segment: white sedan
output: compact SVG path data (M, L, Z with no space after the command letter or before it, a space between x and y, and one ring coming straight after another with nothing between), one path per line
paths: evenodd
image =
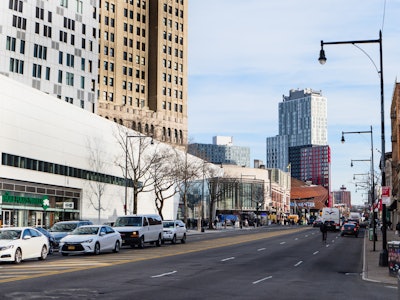
M36 229L28 227L9 227L9 228L0 228L0 261L19 263L23 260L37 258L44 261L47 257L49 249L49 239Z
M108 225L85 225L77 228L60 240L59 248L62 255L75 254L92 253L97 255L101 252L112 251L116 253L119 252L122 243L121 234Z

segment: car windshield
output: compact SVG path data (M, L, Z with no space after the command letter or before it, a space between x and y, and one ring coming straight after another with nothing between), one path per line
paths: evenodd
M118 217L114 224L115 227L134 226L137 227L139 226L142 226L142 217Z
M52 232L68 232L72 231L77 227L77 223L55 223L50 230Z
M174 228L174 222L170 221L172 222L163 222L163 228Z
M99 227L78 227L70 234L75 235L96 235L98 233L99 229Z
M21 234L21 230L3 230L1 231L0 232L0 240L15 240L20 238Z
M351 224L345 224L344 227L346 229L351 229L355 227L355 225Z

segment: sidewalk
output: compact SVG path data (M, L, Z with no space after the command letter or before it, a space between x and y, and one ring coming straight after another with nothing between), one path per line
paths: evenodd
M374 247L374 241L369 241L369 234L368 229L365 229L364 242L363 279L364 280L384 283L392 285L397 285L398 283L397 277L389 276L389 267L387 266L385 267L379 266L379 262L380 254L382 250L382 234L381 230L376 230L377 236L378 241L375 241L375 251L373 251ZM387 230L387 242L396 241L400 241L400 237L395 236L395 230Z

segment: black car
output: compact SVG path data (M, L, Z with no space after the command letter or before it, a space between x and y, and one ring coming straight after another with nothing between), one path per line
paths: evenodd
M359 226L356 225L358 224L352 223L346 223L342 225L341 230L341 236L348 235L354 235L357 239L359 232Z
M51 235L51 233L42 227L33 227L39 231L48 238L50 247L48 253L51 254L55 251L53 250L58 248L58 243L54 237L54 236Z

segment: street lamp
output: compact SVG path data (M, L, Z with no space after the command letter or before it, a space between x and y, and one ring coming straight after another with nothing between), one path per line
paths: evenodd
M127 197L128 177L128 140L131 138L140 138L138 139L147 138L151 138L151 144L153 144L153 138L152 136L136 135L129 135L127 132L125 140L125 186L124 205L124 212L126 216L127 214ZM137 184L135 181L133 184ZM136 211L133 212L136 213Z
M385 163L385 136L384 113L384 91L383 68L382 41L382 33L383 32L379 31L379 38L374 40L362 40L348 41L326 42L321 41L321 47L319 59L320 64L325 64L327 59L323 47L324 45L347 44L351 44L356 46L356 44L377 43L379 44L380 56L380 70L377 70L380 78L380 95L381 117L381 160L380 164L381 170L381 186L386 186ZM380 255L379 266L388 266L388 254L386 246L387 240L386 230L387 226L386 217L386 204L382 203L382 224L383 228L382 241L382 251ZM372 62L376 68L374 63L367 53L362 50L368 57Z
M372 126L370 126L370 130L368 131L360 131L342 132L341 142L344 143L345 141L344 135L347 134L360 134L369 133L370 135L371 149L371 161L370 159L371 165L371 202L370 204L373 208L375 200L375 191L374 170L374 161L373 148L374 150L373 141L373 133ZM373 243L374 241L373 248L374 252L375 250L375 244L376 228L375 219L376 219L375 215L375 211L373 211ZM355 179L355 176L353 176L353 179Z

